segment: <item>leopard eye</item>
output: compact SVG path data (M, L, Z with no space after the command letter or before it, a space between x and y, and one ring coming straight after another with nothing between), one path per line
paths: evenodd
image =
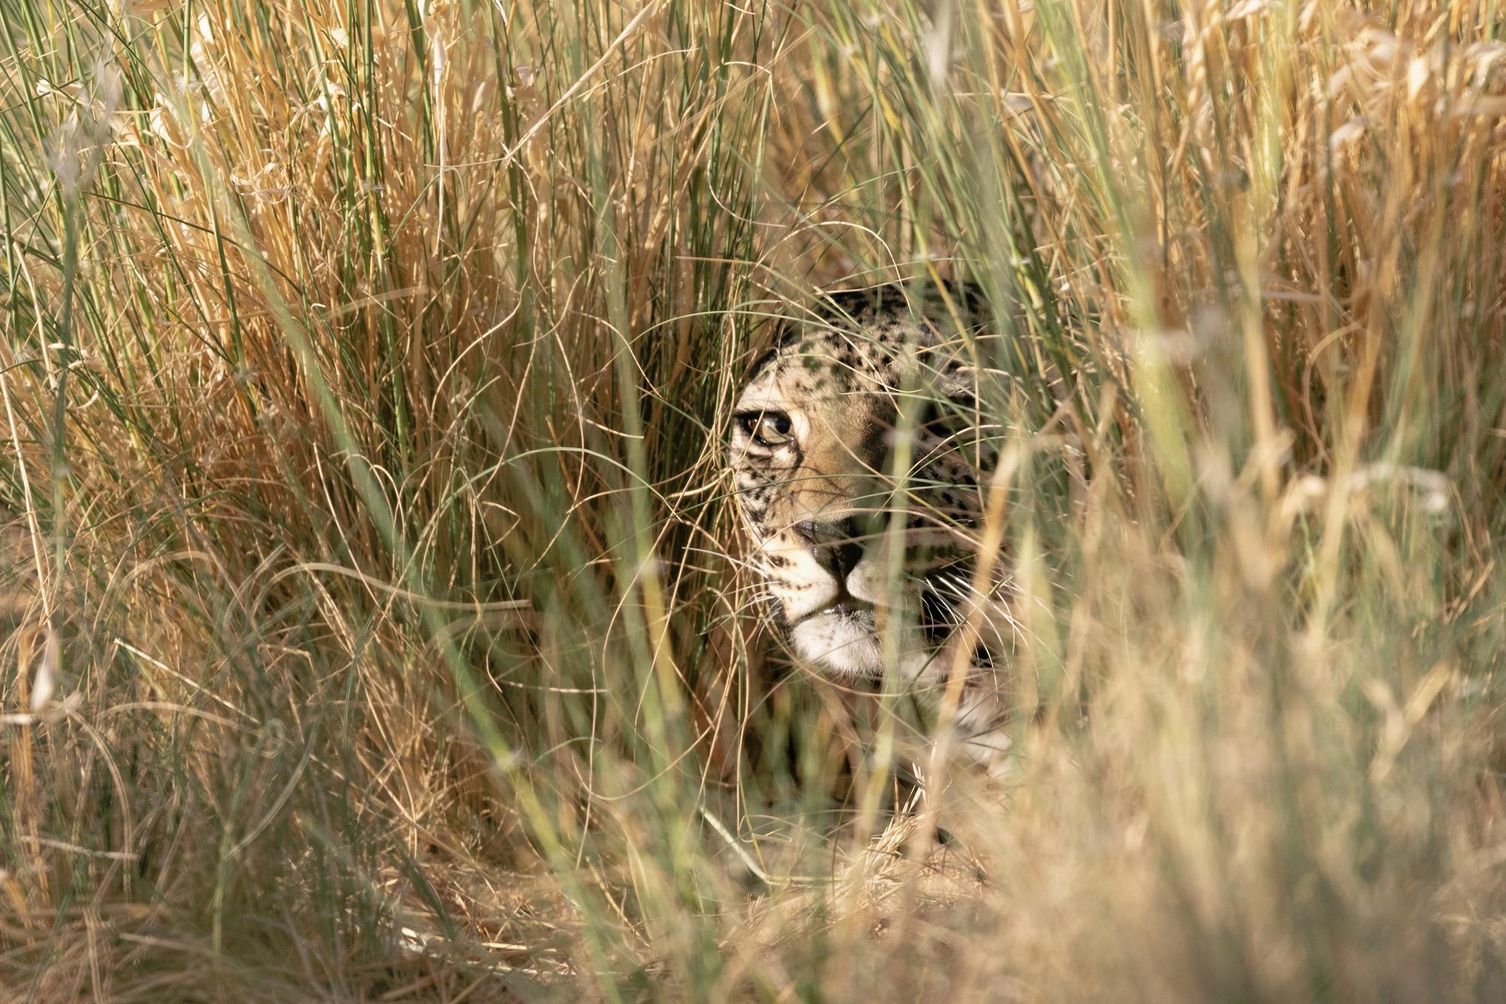
M743 429L757 445L767 448L775 448L787 444L791 439L792 424L789 416L781 412L763 411L742 414L736 417Z

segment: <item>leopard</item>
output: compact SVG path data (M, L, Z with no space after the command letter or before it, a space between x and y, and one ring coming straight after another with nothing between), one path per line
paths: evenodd
M814 307L781 317L769 349L754 362L732 409L727 464L749 556L747 561L769 613L795 660L828 681L872 687L891 680L941 710L931 749L961 750L995 779L1011 773L1006 667L1016 637L1007 556L983 549L992 479L1000 457L1001 425L980 402L1009 375L999 366L1002 344L979 286L957 281L878 285L820 295Z

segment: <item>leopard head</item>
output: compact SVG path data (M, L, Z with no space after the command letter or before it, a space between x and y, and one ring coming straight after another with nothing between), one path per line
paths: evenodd
M877 679L889 664L915 676L931 665L954 638L977 592L972 573L983 503L979 472L991 468L989 441L976 401L982 331L980 298L971 287L951 285L917 291L896 286L836 294L814 318L789 323L773 349L755 364L734 409L729 457L739 508L775 615L796 654L830 676Z

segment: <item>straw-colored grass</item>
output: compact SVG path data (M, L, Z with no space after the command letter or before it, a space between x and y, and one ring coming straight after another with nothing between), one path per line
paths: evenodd
M1506 1000L1506 861L1501 782L1503 593L1495 567L1506 525L1506 51L1499 9L1473 2L1106 4L1090 1L783 4L242 0L0 0L0 995L6 1001L681 999L1248 1001ZM719 461L732 395L776 315L809 303L816 288L933 277L980 281L1012 348L986 407L1002 424L995 520L1015 576L1019 643L1008 664L1019 762L1007 791L941 763L914 793L892 783L904 701L844 694L789 665L762 620Z

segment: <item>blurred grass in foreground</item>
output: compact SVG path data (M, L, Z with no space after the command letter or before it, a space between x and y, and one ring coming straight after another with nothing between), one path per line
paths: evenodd
M903 3L807 5L208 2L0 3L0 408L6 445L0 469L0 984L5 1000L684 998L1048 1000L1496 1000L1506 993L1500 722L1503 596L1494 570L1505 514L1506 54L1499 11L1472 3L1163 5ZM1002 798L967 775L932 779L915 813L878 812L892 767L862 737L904 726L786 666L760 625L718 462L731 397L772 317L824 286L927 277L961 275L984 283L1014 348L990 406L1006 442L1004 527L1020 590L1018 783ZM940 857L922 836L939 821L953 839Z

